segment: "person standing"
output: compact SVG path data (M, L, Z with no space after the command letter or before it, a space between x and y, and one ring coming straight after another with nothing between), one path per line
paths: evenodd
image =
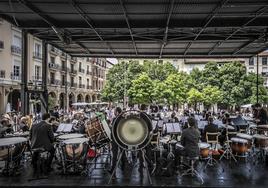
M33 124L32 128L30 130L30 140L31 144L30 144L32 149L42 148L49 152L50 153L47 165L47 170L50 171L52 170L51 164L54 157L55 151L55 149L53 145L54 140L54 136L52 128L52 125L48 123L50 116L49 114L45 113L42 117L42 121L36 124ZM38 157L36 153L34 153L32 159L34 170L36 170Z

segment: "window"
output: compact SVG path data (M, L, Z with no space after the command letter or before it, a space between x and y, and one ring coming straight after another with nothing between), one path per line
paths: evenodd
M35 69L35 80L39 80L40 78L40 66L37 66L36 64Z
M87 72L89 72L89 66L87 64Z
M21 42L21 37L20 37L16 35L14 35L13 40L13 45L15 45L17 47L21 48L21 44L22 40Z
M262 57L262 65L267 65L267 57Z
M37 43L36 42L34 48L35 52L34 50L35 56L36 57L41 57L41 45Z
M249 65L254 65L254 57L253 57L249 59Z
M65 69L65 61L61 61L62 69Z
M17 77L20 75L20 66L14 65L13 68L13 75Z
M267 73L268 71L267 67L263 67L262 70L262 72Z
M51 63L55 64L55 57L50 56L52 57L50 57Z
M82 77L79 77L79 85L83 84L82 83Z
M0 78L5 78L5 70L1 70L0 73Z
M71 77L70 82L71 80L71 86L74 86L74 77Z
M87 86L89 86L89 79L87 79Z
M65 86L65 75L61 75L62 86Z
M79 62L79 70L83 69L82 68L82 64L83 63Z
M50 80L51 84L55 84L55 73L51 72L50 75Z

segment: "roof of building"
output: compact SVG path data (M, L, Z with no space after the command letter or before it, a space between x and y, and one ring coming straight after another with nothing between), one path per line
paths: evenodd
M19 0L15 1L5 0L0 0L0 16L23 29L27 30L35 36L45 40L73 56L110 57L147 58L177 58L200 57L250 57L261 52L267 48L268 11L267 0L90 0Z

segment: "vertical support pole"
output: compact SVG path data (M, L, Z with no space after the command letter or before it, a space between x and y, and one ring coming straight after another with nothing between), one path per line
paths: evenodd
M28 82L27 84L28 80L28 33L26 30L22 30L22 53L21 70L21 109L23 114L26 115L29 113L29 101L28 86L27 88Z
M67 82L68 78L67 80L68 72L68 66L67 57L67 53L65 53L66 66L65 69L65 111L67 114L68 108L68 91L67 86L68 88L67 84L69 84Z
M257 89L256 94L257 101L255 102L259 103L259 56L257 53L257 76L256 89Z
M48 113L48 92L47 85L48 71L48 67L47 54L47 50L48 44L44 39L42 42L42 83L43 89L42 87L43 91L43 96L44 102L43 100L44 108L45 112Z

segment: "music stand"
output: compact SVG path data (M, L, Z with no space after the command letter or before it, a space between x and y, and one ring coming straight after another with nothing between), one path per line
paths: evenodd
M56 131L58 133L62 132L66 133L70 133L72 131L73 125L74 124L70 124L63 123L59 124L59 125Z

